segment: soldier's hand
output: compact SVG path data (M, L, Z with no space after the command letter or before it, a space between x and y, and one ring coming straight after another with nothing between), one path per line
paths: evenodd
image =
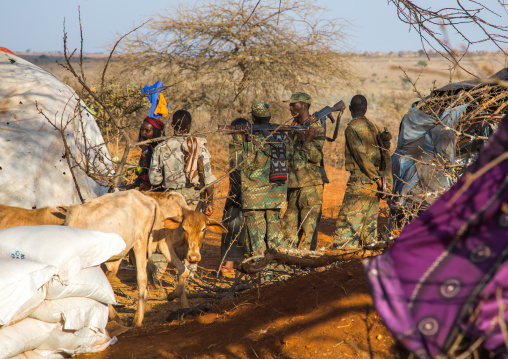
M305 141L306 137L306 133L302 131L297 131L296 134L299 140L303 142ZM299 127L301 127L300 125Z
M309 142L313 140L316 136L317 134L317 130L315 128L311 127L310 127L305 135L305 142Z
M386 191L383 191L382 179L378 179L376 182L378 189L379 192L377 194L380 199L387 199L391 194L391 187L387 186Z
M343 100L340 100L338 103L337 110L340 111L344 111L346 109L345 102L344 104Z

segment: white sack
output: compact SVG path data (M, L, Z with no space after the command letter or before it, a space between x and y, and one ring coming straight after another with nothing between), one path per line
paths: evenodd
M28 260L20 260L9 258L2 258L0 261L0 326L7 324L11 321L18 321L29 315L34 308L44 300L45 290L38 292L43 285L56 273L56 267L45 264L38 263ZM0 236L0 243L4 241Z
M0 51L0 167L0 203L25 208L81 204L68 164L64 156L64 145L60 134L37 109L36 102L47 118L59 128L63 128L68 124L65 130L68 146L79 162L83 163L84 133L87 139L87 144L99 173L105 173L105 169L112 168L109 153L95 120L85 105L71 88L46 71L17 56ZM99 185L76 167L75 173L83 199L90 200L107 192L106 184Z
M90 298L102 303L111 304L116 304L114 293L110 283L102 270L99 266L82 269L79 273L70 277L65 285L63 284L56 278L51 279L47 285L47 292L46 299L51 300L72 297L81 297Z
M111 257L125 250L125 242L118 234L82 229L72 227L48 225L46 226L37 226L15 227L0 231L0 258L15 258L26 259L51 265L57 268L58 275L64 283L69 276L77 273L83 268L99 265Z
M20 322L0 329L0 359L5 359L10 358L16 355L36 348L49 338L50 334L57 326L57 324L44 322L31 318L26 318Z
M14 314L11 318L5 325L11 325L20 321L28 317L42 304L45 299L46 295L46 288L47 287L43 286L37 290L32 297L21 306Z
M54 300L45 300L29 317L47 322L56 323L62 321L64 330L78 330L87 327L92 327L104 333L108 320L108 306L92 299L77 297L66 298Z
M104 349L114 342L107 333L102 333L89 328L84 328L74 332L72 331L62 331L62 327L58 327L52 331L47 339L37 347L37 351L42 350L55 351L65 353L71 355L77 354L94 353Z
M12 359L46 359L46 357L34 351L27 351L27 352L19 354L11 358ZM61 356L59 356L61 357L56 359L62 359L65 357Z

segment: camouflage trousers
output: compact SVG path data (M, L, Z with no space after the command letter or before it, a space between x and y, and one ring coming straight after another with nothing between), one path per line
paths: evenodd
M243 213L246 227L248 240L245 243L246 247L246 253L251 255L263 255L265 248L275 248L283 244L283 238L281 230L280 220L281 210L279 209L257 209L253 210L243 210Z
M284 240L286 245L297 248L314 250L317 245L317 240L318 226L321 218L323 195L323 185L308 186L299 188L291 188L288 192L288 205L282 221Z
M376 193L370 190L377 190L377 184L364 184L353 182L349 182L346 190L341 208L337 219L333 245L334 248L356 248L360 242L364 245L371 244L375 242L377 238L377 224L379 208L379 198Z

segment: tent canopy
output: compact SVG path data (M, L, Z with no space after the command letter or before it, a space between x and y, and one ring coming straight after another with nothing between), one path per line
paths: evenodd
M64 143L60 131L54 128L64 129L66 141L72 154L81 165L89 165L95 173L107 174L112 168L109 153L99 129L93 117L84 104L73 90L48 72L8 52L0 51L0 72L2 81L0 81L0 204L4 204L26 208L40 208L46 206L69 205L81 203L65 154ZM76 166L73 170L82 197L87 201L108 191L106 182L99 184Z

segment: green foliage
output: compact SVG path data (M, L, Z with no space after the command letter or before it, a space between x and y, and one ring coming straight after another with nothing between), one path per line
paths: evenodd
M418 61L417 65L418 67L422 67L423 68L427 66L429 64L425 61L423 60L419 60L421 61Z

